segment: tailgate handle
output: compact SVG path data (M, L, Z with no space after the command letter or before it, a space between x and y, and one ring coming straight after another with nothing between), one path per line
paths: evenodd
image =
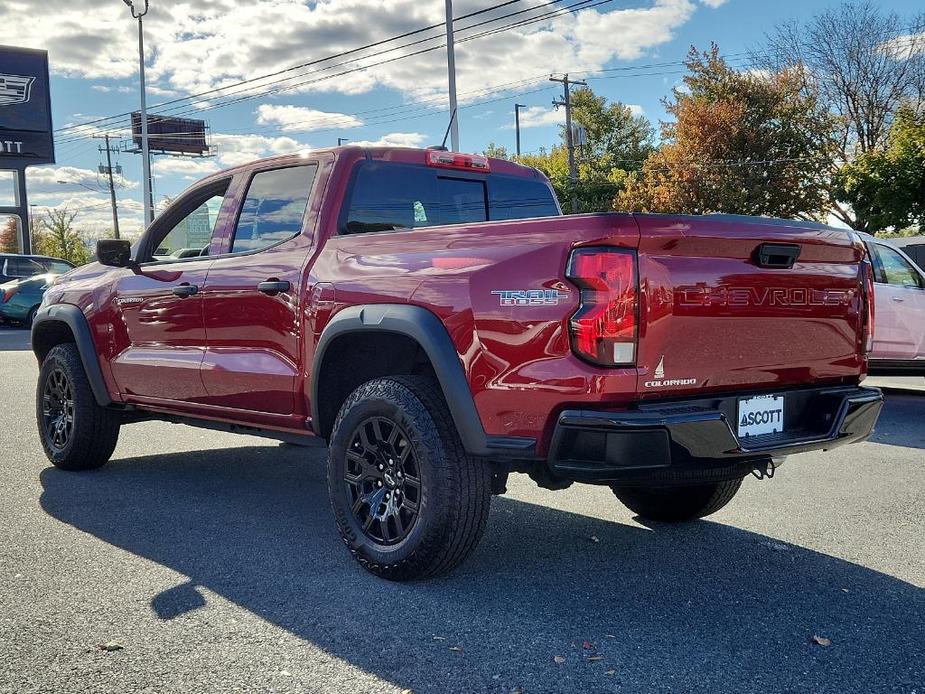
M789 244L762 243L756 248L754 254L754 262L760 267L767 268L788 269L792 268L799 256L801 249L799 245Z

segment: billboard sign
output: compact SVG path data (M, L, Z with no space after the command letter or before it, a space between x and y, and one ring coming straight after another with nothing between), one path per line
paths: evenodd
M206 125L204 120L187 119L165 116L160 116L148 113L147 118L149 150L192 155L202 155L208 153L209 147L206 136ZM132 138L137 149L141 149L141 116L139 111L131 113L132 127Z
M54 163L54 156L47 52L17 47L0 46L0 169L6 164L16 168L38 164Z

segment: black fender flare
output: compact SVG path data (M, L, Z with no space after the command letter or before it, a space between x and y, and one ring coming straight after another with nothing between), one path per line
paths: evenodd
M472 455L495 458L528 458L533 456L536 442L534 438L487 435L482 425L458 354L450 336L440 319L432 312L420 306L397 304L372 304L347 307L334 315L324 328L316 347L311 375L311 391L312 425L317 434L321 434L318 412L320 372L328 348L336 338L351 333L372 331L402 334L414 340L430 359L462 442L468 453Z
M43 356L40 351L41 335L53 322L64 323L70 329L92 391L99 405L105 407L112 405L113 401L105 383L88 321L80 309L73 304L56 304L40 308L33 322L31 333L31 344L33 352L40 363Z

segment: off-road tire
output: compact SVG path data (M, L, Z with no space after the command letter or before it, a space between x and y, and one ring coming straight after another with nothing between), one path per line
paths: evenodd
M732 480L696 485L653 487L621 487L617 485L612 486L613 492L624 505L640 516L646 519L665 522L679 522L702 518L718 511L731 501L741 486L742 478Z
M37 314L39 306L37 305L31 308L24 322L24 326L31 327Z
M39 435L46 457L58 468L71 471L89 470L99 468L109 460L117 444L120 427L120 415L98 405L92 391L76 346L70 343L58 345L51 349L43 361L38 380L36 395L36 416ZM69 383L72 403L71 426L69 435L63 445L57 445L46 427L44 408L46 384L55 372L60 372Z
M390 580L403 581L429 577L448 572L463 562L477 545L486 527L491 496L491 472L486 464L469 456L464 449L438 384L432 379L414 376L397 376L372 380L358 387L345 401L337 416L330 441L328 467L328 486L330 500L340 534L356 560L371 573ZM345 480L347 449L356 439L361 426L372 418L394 421L404 431L419 467L420 488L417 514L406 535L395 544L383 544L367 536L353 507L350 488Z

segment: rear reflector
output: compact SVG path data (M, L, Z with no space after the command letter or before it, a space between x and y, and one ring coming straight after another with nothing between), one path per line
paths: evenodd
M580 357L602 366L634 366L636 358L638 290L636 272L636 257L632 250L608 248L583 248L574 250L568 263L567 276L580 290L581 304L570 320L571 348Z
M477 171L486 173L491 171L488 158L484 156L471 154L464 154L435 150L428 150L426 154L427 156L426 164L433 167L442 168Z

